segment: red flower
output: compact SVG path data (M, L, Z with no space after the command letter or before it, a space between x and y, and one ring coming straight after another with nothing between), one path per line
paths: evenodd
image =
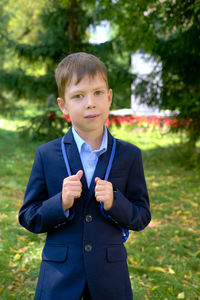
M69 115L63 115L63 118L68 122L66 123L71 123L71 121Z
M109 118L107 118L105 122L105 125L108 127L110 127L111 123Z

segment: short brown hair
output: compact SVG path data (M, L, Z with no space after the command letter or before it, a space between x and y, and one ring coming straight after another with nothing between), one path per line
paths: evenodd
M78 84L85 75L90 75L88 76L93 77L98 73L100 73L108 86L107 74L107 70L104 64L100 59L95 56L94 55L82 52L78 52L78 53L71 54L66 57L59 63L55 74L56 82L57 83L59 96L64 99L65 89L66 86L69 85L72 79L72 78L74 74L77 78L76 84Z

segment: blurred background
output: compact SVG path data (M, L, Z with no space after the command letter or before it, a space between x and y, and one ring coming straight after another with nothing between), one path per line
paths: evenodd
M114 91L114 99L111 109L132 108L134 113L145 113L144 104L151 106L157 109L145 109L150 113L161 110L174 112L178 120L177 127L185 129L189 135L191 145L195 145L200 135L199 125L200 113L200 6L199 0L141 1L111 1L77 0L23 1L1 0L0 9L0 108L3 113L9 110L15 110L19 101L38 103L42 106L48 102L50 106L56 102L57 90L54 77L56 65L69 53L84 51L94 54L104 61L108 69L109 83Z
M39 267L41 251L44 241L44 235L37 236L27 232L19 226L17 218L18 211L23 201L23 196L30 172L36 147L47 140L62 136L71 124L68 116L63 116L56 106L57 90L54 75L58 63L68 54L81 51L92 53L100 58L108 68L109 85L113 89L114 97L110 115L106 124L114 135L135 144L143 150L144 167L152 205L152 222L144 232L132 234L126 245L129 256L128 263L135 299L189 299L200 299L199 280L200 273L199 264L200 253L199 246L200 226L199 222L200 182L200 0L194 0L78 0L1 0L0 5L0 174L0 222L1 226L0 239L0 299L24 299L33 298Z

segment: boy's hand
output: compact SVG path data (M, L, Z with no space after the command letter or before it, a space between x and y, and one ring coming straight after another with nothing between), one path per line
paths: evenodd
M82 178L83 174L83 170L79 170L76 174L68 177L63 180L62 195L62 206L64 211L72 207L74 203L74 198L78 198L81 196L82 190L82 184L80 180Z
M96 184L95 191L95 196L97 201L99 202L103 202L104 208L105 210L109 210L113 205L113 188L112 183L104 180L99 179L101 178L96 177L95 180Z

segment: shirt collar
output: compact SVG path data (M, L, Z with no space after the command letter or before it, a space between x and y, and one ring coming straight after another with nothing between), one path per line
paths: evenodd
M94 150L93 152L100 153L102 153L106 151L107 149L108 139L108 135L107 128L104 124L104 133L101 145L99 149L98 150ZM75 140L76 144L78 148L79 153L79 155L82 149L83 145L86 145L90 147L91 148L78 134L72 126L72 130L73 136ZM91 150L92 152L92 149Z

